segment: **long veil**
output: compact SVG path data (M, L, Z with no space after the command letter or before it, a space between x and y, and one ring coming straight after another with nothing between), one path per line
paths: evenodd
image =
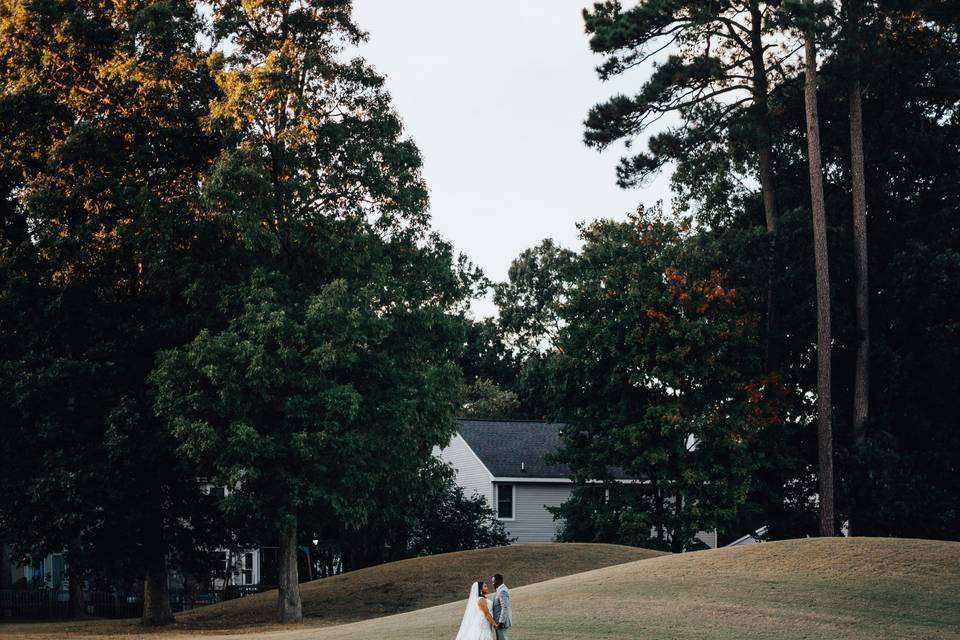
M478 604L479 596L479 588L477 582L473 582L466 606L464 615L455 640L475 640L475 630L479 628L476 620L478 616L482 615Z

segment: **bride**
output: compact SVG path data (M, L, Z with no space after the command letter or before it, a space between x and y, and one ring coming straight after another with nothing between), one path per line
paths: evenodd
M486 596L489 590L485 582L481 580L472 584L465 611L457 636L455 640L491 640L496 637L494 632L495 622L490 612Z

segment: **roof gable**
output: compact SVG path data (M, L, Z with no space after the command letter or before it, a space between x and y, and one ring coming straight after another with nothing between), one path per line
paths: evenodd
M568 465L548 464L546 457L560 450L562 430L567 424L532 421L502 420L458 419L459 432L470 448L495 478L521 478L568 479L572 476ZM613 474L615 479L627 479L618 468Z

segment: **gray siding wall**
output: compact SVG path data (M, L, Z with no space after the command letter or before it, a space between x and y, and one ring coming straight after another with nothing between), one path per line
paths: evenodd
M553 520L553 515L545 508L559 506L569 498L574 485L567 483L522 483L513 483L514 491L514 519L503 521L510 538L516 538L516 544L554 542L561 523ZM456 480L467 496L478 494L485 497L488 504L495 510L497 506L493 480L487 468L483 465L460 435L455 434L446 448L434 451L444 462L449 464L456 470ZM716 544L716 532L702 532L696 536L713 548Z
M485 497L489 506L495 508L492 479L490 473L471 450L464 439L459 434L455 434L446 448L438 452L441 459L452 466L456 472L456 481L464 490L465 495L469 497L476 493Z
M702 531L697 533L695 537L711 548L717 548L718 544L717 535L717 530L711 531Z
M553 542L557 533L560 522L554 521L551 513L547 511L546 506L557 507L568 499L572 491L573 484L523 483L514 483L514 520L504 520L504 525L511 538L517 538L516 544Z

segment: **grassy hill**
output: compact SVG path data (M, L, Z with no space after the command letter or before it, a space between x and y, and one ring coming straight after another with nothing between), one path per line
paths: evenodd
M511 585L522 586L572 574L662 555L655 551L616 545L570 544L557 545L523 545L453 553L401 561L369 568L301 585L304 615L309 623L340 624L429 607L465 598L472 580L488 579L495 572L503 573ZM195 610L178 616L182 623L193 626L224 628L272 622L276 614L276 591L264 593Z
M516 625L511 640L632 640L637 638L682 640L815 639L901 639L960 638L960 543L897 539L837 538L797 540L655 558L543 582L513 591ZM376 640L453 639L463 606L458 603L422 611L315 631L308 635L291 634L285 638Z
M445 554L394 562L300 585L306 626L312 627L335 625L415 610L465 599L472 580L489 578L495 571L504 574L509 585L519 587L567 575L658 556L663 553L633 547L601 544L542 544L538 545L522 545ZM144 634L170 634L189 632L189 636L225 630L260 632L270 628L283 629L274 623L277 597L275 590L178 614L178 622L173 628L161 631L143 630L132 621L92 621L68 623L44 623L28 625L0 625L0 637L34 638L95 637L134 638Z
M306 586L306 610L315 616L305 626L283 629L255 622L272 610L272 594L204 610L183 618L182 627L162 632L164 640L184 640L209 635L219 640L261 638L285 640L453 640L463 610L464 593L471 579L502 566L512 588L516 622L510 640L616 640L653 639L688 640L822 639L827 640L960 639L960 543L902 539L836 538L787 541L670 556L603 545L523 546L405 561ZM0 637L24 639L90 637L94 627L74 625L0 626ZM602 558L611 566L544 581L547 566L586 569L584 558ZM139 629L129 624L101 637L139 638ZM394 607L408 612L335 626L326 626L362 616L387 614ZM415 611L426 603L452 599L458 601ZM622 563L632 552L646 559Z

